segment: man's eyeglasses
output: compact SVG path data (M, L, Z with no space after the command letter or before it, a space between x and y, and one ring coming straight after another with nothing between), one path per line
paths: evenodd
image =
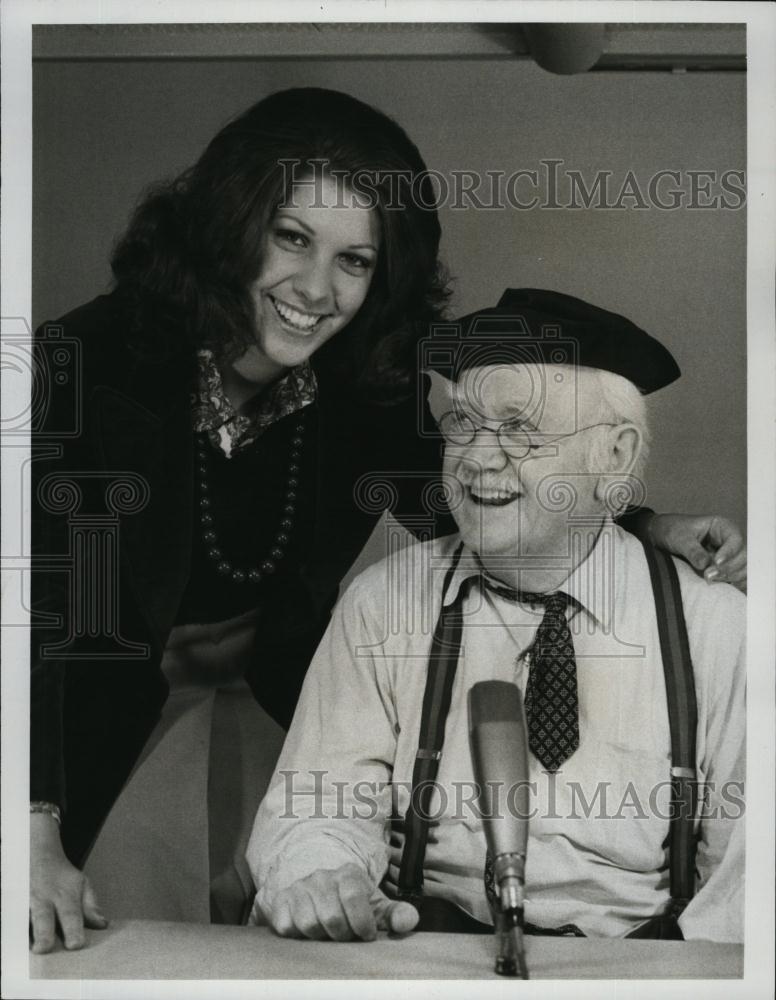
M530 431L517 419L510 419L497 425L487 424L477 424L464 412L448 411L438 421L440 432L449 444L460 446L471 444L480 429L495 430L501 449L511 458L522 458L547 445L563 439L571 437L585 430L602 426L618 426L610 422L603 422L585 426L567 434L561 434L546 436L537 431Z

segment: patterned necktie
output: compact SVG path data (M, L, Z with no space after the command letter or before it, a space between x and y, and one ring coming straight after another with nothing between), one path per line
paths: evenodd
M529 748L547 771L556 771L579 747L578 703L576 664L572 639L565 611L572 598L560 591L548 594L539 594L520 592L493 584L487 577L482 577L486 587L505 598L522 603L543 604L545 609L530 655L530 666L524 701L528 728Z

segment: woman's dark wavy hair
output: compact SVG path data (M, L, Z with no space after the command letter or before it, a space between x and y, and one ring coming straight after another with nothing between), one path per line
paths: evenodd
M177 348L211 347L220 358L235 357L254 340L254 307L249 290L261 268L263 240L276 208L289 193L292 181L323 170L373 198L382 223L382 243L369 292L355 319L319 352L316 361L349 375L364 388L387 399L404 395L410 387L417 339L440 314L449 292L438 259L440 228L432 186L420 153L399 125L379 111L346 94L332 90L301 88L278 92L252 106L217 133L197 163L174 180L152 189L137 207L128 229L114 249L111 263L117 289L132 302L138 348L159 350L162 329Z

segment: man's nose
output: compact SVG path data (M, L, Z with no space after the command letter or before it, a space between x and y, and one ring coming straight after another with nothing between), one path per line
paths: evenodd
M330 305L333 294L333 287L330 268L327 262L322 257L311 255L304 263L296 274L294 280L294 289L304 303L311 308L324 308Z
M463 450L462 460L471 468L484 471L502 471L508 463L508 458L499 444L497 432L486 428L480 428L473 439Z

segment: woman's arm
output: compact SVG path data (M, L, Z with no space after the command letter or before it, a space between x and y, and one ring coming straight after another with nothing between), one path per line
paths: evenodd
M61 432L73 426L75 416L83 413L82 399L77 395L82 382L81 357L73 351L66 380L60 385L48 387L47 410L32 434L31 492L32 564L31 582L30 679L30 945L36 954L53 950L58 930L67 949L78 949L85 944L84 926L100 928L106 925L87 880L67 857L61 837L60 818L67 810L64 759L64 659L46 649L69 638L71 601L69 576L58 565L69 546L67 516L56 514L45 498L56 493L57 487L46 489L47 475L60 473L62 493L72 487L68 479L92 464L84 448L85 434L69 437ZM36 332L36 347L45 358L47 335L45 326ZM61 338L60 326L56 342L83 344L80 337Z
M684 559L710 582L727 582L746 593L747 573L747 555L743 534L732 520L715 515L656 514L646 507L627 511L618 518L618 523L627 530Z
M685 559L710 582L728 582L745 593L747 580L747 554L743 534L733 521L717 515L703 515L661 514L655 516L650 525L650 532L654 543Z

